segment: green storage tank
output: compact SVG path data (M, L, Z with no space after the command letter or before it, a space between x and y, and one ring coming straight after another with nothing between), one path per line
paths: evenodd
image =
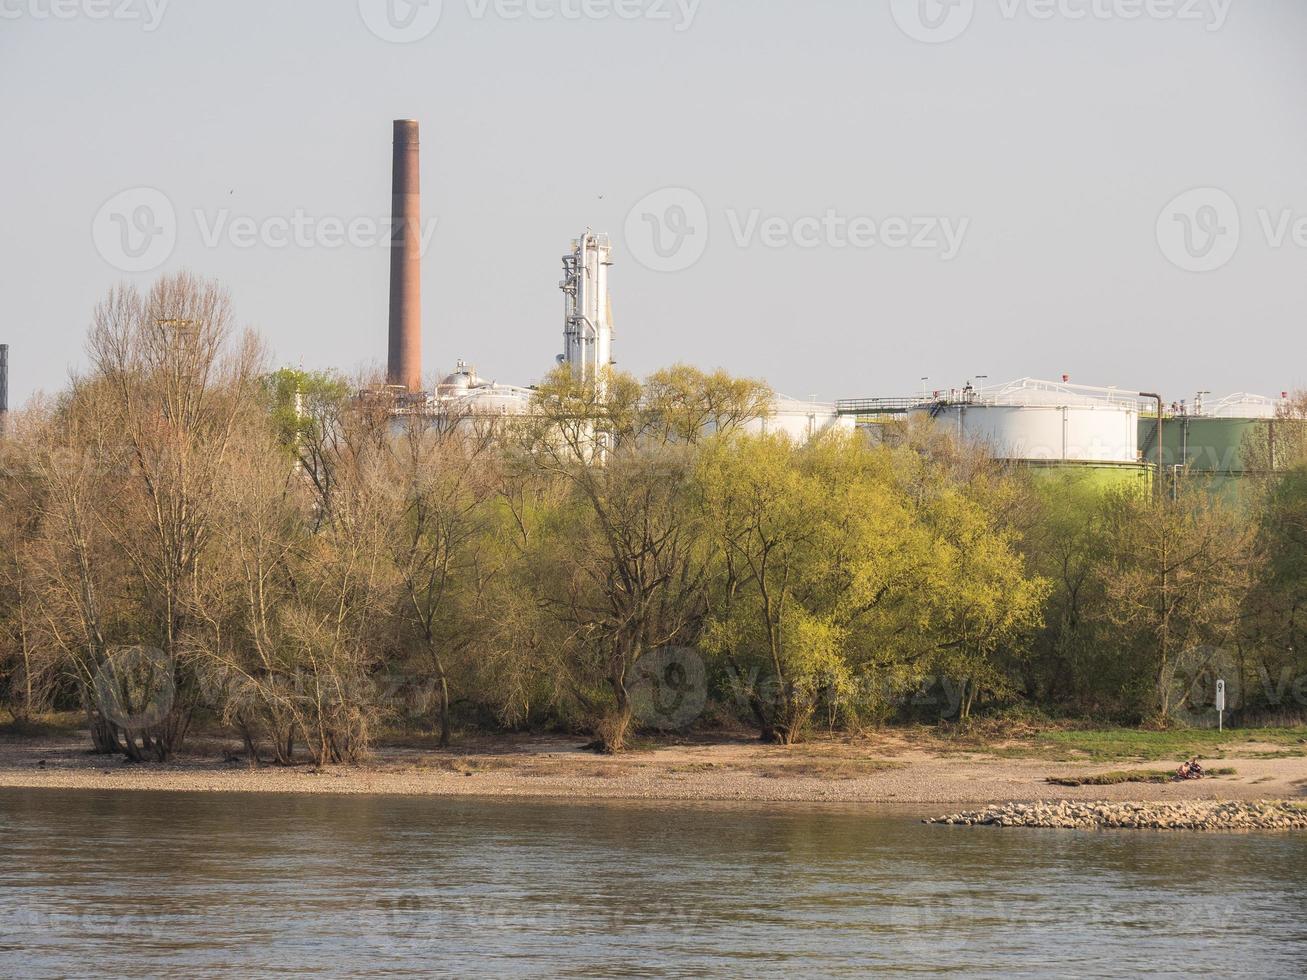
M1163 418L1161 442L1161 459L1168 478L1201 482L1214 492L1236 496L1246 477L1266 470L1265 451L1275 445L1277 425L1287 424L1267 417L1219 417L1207 415L1176 415ZM1155 415L1143 415L1139 421L1139 446L1142 459L1155 466L1158 459L1158 427Z

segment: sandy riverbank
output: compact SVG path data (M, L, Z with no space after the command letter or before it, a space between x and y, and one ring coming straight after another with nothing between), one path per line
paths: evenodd
M1000 757L982 752L945 751L909 738L891 735L869 739L816 742L785 749L743 740L713 739L643 748L618 757L600 757L581 749L581 739L542 737L465 741L448 753L419 748L382 747L367 767L250 767L246 762L222 762L222 747L204 743L169 764L128 765L88 753L84 737L0 738L0 787L240 792L270 792L669 800L959 804L1050 799L1143 801L1307 799L1307 757L1265 757L1274 746L1243 745L1224 753L1218 765L1235 774L1182 783L1051 786L1047 777L1083 777L1122 769L1174 769L1170 760L1134 764Z

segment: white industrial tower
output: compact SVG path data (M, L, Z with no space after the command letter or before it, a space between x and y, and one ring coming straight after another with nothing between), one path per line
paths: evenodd
M594 383L602 394L606 386L607 370L612 363L613 334L607 270L612 266L612 246L608 236L595 234L588 230L580 239L573 241L571 253L563 257L565 277L559 285L565 295L565 349L558 359L560 364L567 364L577 379Z

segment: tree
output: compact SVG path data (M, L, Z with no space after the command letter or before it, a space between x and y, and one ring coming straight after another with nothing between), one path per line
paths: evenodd
M643 414L656 437L665 440L678 440L685 443L696 443L710 435L726 436L745 429L752 423L767 416L774 400L774 392L764 382L734 377L723 371L708 373L687 365L679 364L653 373L645 382L642 396Z
M344 378L329 372L309 372L295 369L283 368L262 378L265 405L279 445L310 482L320 502L319 515L325 514L329 509L333 486L330 462L341 420L350 407L351 387Z
M1117 715L1135 708L1125 696L1137 671L1130 657L1121 657L1112 644L1111 628L1103 614L1106 607L1103 578L1095 573L1104 559L1103 490L1092 477L1072 472L1064 475L1042 474L1030 490L1038 506L1037 516L1029 522L1022 546L1028 565L1048 581L1051 592L1045 606L1045 623L1033 647L1034 674L1028 691L1038 701Z
M635 378L612 371L602 386L579 381L561 369L538 388L533 412L521 430L515 465L561 485L555 514L524 556L535 576L538 602L566 629L565 647L570 689L592 719L599 751L618 752L624 747L633 718L630 684L635 667L647 653L685 638L699 614L704 571L696 511L690 506L694 445L674 438L661 411L647 402Z
M251 762L259 764L265 747L278 765L292 764L297 743L309 739L301 698L305 666L287 629L287 614L300 600L297 579L301 555L306 554L311 533L310 493L295 475L282 443L270 427L255 427L240 433L239 448L216 488L220 518L215 527L212 553L201 581L197 605L202 625L203 674L212 704L240 735Z
M175 702L146 736L159 760L169 757L185 736L196 694L194 678L187 669L189 633L195 582L214 521L214 489L239 427L253 423L261 352L252 334L236 337L229 295L216 284L182 273L161 278L144 297L132 287L116 288L96 310L89 342L90 359L104 391L103 405L119 438L124 477L119 507L103 513L104 524L142 584L151 643L161 649L172 672Z
M893 680L917 634L910 629L919 612L917 584L926 536L914 521L905 496L894 487L887 452L868 448L859 437L831 435L806 446L797 446L782 435L721 440L709 448L700 470L700 503L714 537L715 569L704 646L723 657L743 691L763 739L787 744L799 740L822 699L848 702L874 694L867 677Z
M1013 532L1002 524L995 513L956 488L946 487L925 507L925 522L932 535L930 552L936 575L925 583L933 613L932 631L937 637L934 661L938 674L957 683L959 721L967 723L979 695L1001 696L1013 694L1012 678L1015 672L1003 660L1003 655L1018 661L1027 653L1029 636L1043 624L1043 609L1050 590L1046 580L1029 575Z
M481 637L488 611L483 603L489 581L499 572L500 556L492 546L491 535L498 484L494 445L488 430L479 429L475 419L454 411L408 417L402 435L392 443L395 488L402 488L391 515L390 553L403 592L397 613L403 643L417 645L424 670L431 672L436 684L438 729L442 749L450 744L451 677L456 661L463 660Z
M156 749L142 713L123 709L133 693L115 686L112 657L116 651L139 641L139 620L130 567L106 527L121 503L122 471L113 464L118 454L118 435L107 407L108 395L103 381L76 379L66 396L46 413L30 415L7 448L23 459L6 478L8 501L28 513L33 521L31 536L18 556L17 573L24 583L24 621L28 651L43 651L71 683L85 712L93 749L101 753L122 753L135 761ZM153 684L167 683L165 678L154 678Z
M45 485L32 471L32 460L48 430L47 415L37 408L6 419L8 439L0 440L0 682L5 700L15 719L22 722L49 705L57 687L57 666L47 644L42 643L37 586L41 575L35 563L40 541L42 504Z
M1152 676L1151 714L1156 722L1165 722L1173 710L1184 707L1185 694L1176 695L1176 672L1180 655L1199 648L1217 648L1235 641L1242 607L1251 585L1254 562L1253 527L1219 499L1200 491L1185 491L1173 499L1157 500L1141 488L1110 493L1104 503L1104 552L1096 570L1105 591L1105 618L1121 632L1117 637L1118 655L1140 657Z
M1244 616L1244 635L1256 663L1257 680L1262 682L1263 709L1284 709L1285 687L1303 675L1307 662L1307 485L1307 463L1301 463L1281 472L1267 487L1249 521L1255 522L1259 560Z

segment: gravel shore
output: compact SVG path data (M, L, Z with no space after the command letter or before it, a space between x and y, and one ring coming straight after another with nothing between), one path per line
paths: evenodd
M928 823L951 825L1092 830L1115 829L1210 831L1307 831L1307 805L1282 801L1234 802L1122 802L1099 801L1064 801L994 805L978 811L968 811L924 821Z

